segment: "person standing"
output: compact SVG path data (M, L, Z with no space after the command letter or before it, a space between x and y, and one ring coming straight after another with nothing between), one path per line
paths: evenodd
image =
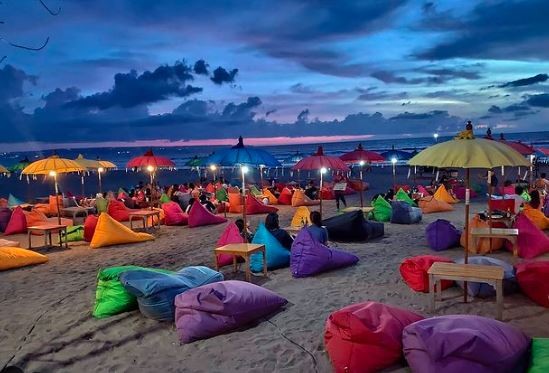
M337 174L334 178L334 197L335 195L336 207L338 211L340 208L340 201L342 202L345 207L347 207L345 197L344 195L346 187L346 181L343 175Z

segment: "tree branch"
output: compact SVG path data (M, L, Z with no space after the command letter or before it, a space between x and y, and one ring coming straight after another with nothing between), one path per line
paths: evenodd
M55 12L51 10L43 0L39 0L40 4L44 7L49 14L53 16L57 16L60 12L61 11L61 7L60 6L56 12Z
M49 35L45 40L41 46L37 47L31 47L23 45L13 43L7 40L2 37L0 37L0 40L5 42L9 45L13 47L31 51L39 51L45 48L49 42Z
M8 57L6 56L4 56L0 58L0 64Z

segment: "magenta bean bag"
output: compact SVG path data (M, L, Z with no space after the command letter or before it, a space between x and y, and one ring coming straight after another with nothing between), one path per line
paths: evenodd
M443 219L439 219L429 224L426 228L426 237L429 245L432 250L437 251L447 250L448 249L459 245L461 233L459 230L448 221Z
M514 224L514 228L518 229L519 233L517 241L518 249L518 256L522 258L531 259L543 254L549 252L549 237L542 231L527 217L522 213L516 216ZM512 250L512 246L510 242L506 240L505 246L508 250Z
M484 317L469 315L450 315L421 320L404 328L402 341L405 358L413 372L476 373L505 373L524 372L527 367L529 355L528 351L531 339L522 332L508 324Z
M452 189L453 192L457 199L464 200L465 200L466 195L466 188L462 186L454 186ZM470 198L474 198L477 197L477 193L472 189L470 189Z
M237 329L270 315L287 303L286 299L269 290L247 282L231 280L209 284L189 290L175 297L175 321L178 334L182 343L190 343L197 340L205 339Z
M247 195L246 204L246 213L250 215L257 214L264 214L278 211L278 208L271 206L265 205L259 201L253 196L249 194Z
M338 250L332 249L313 239L311 233L306 229L301 229L293 243L291 249L291 256L290 261L292 276L298 278L312 276L319 273L356 264L360 259L353 254Z
M332 313L326 321L324 339L326 348L335 372L375 372L388 367L402 360L402 332L405 327L415 322L423 319L423 317L407 310L398 308L375 302L367 302L350 305Z
M164 212L165 217L164 218L165 224L168 226L173 226L188 225L188 214L184 213L180 206L175 202L171 201L166 203L162 204L162 208Z
M26 233L27 223L25 215L21 207L17 206L13 211L4 232L5 236L15 234Z
M192 204L192 205L188 215L188 224L191 228L200 226L218 224L226 222L228 220L220 216L215 215L208 211L202 204L196 202Z
M217 242L217 248L228 244L237 243L244 243L245 241L235 223L231 222L226 227ZM229 265L233 263L233 255L225 254L218 254L217 257L217 263L219 267Z
M544 307L549 308L549 261L538 261L536 262L524 262L516 265L516 276L521 289L531 300Z
M438 262L447 262L449 263L454 262L450 259L442 256L424 255L404 259L399 268L402 277L406 284L414 291L428 293L429 291L429 280L427 272L433 263ZM444 280L441 282L443 290L450 287L455 283L452 281Z

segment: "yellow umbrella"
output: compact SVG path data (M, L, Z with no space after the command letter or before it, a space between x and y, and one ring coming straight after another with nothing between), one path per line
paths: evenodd
M118 167L113 163L108 161L101 160L98 160L101 166L97 169L98 173L99 187L99 192L102 192L102 179L101 175L105 170L114 169Z
M8 174L9 172L9 170L8 169L1 165L0 166L0 174Z
M59 192L58 190L57 175L61 173L81 172L86 170L73 160L62 158L56 155L54 155L47 158L33 162L23 169L21 175L48 175L54 177L55 192L57 208L58 224L61 224L58 197Z

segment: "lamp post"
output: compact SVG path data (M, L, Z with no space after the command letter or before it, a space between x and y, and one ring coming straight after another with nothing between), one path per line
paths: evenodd
M322 167L320 170L320 186L319 190L320 198L320 203L319 207L321 218L322 216L322 195L323 179L323 175L327 172L327 168L326 167Z
M211 164L213 165L210 165L210 170L212 171L213 175L213 180L215 183L216 179L216 174L217 166L215 164Z
M58 224L61 225L60 211L59 200L59 191L57 179L57 172L53 170L51 171L49 171L49 176L54 178L55 197L56 201L57 215L58 220Z
M260 166L259 164L260 180L260 189L264 188L263 187L263 168L266 166L262 164Z
M392 165L393 181L393 190L396 194L396 165L397 161L398 161L396 157L393 157L391 160Z
M438 133L434 133L433 136L435 140L435 142L439 142L438 141L439 134Z
M533 175L534 169L533 164L535 157L534 153L529 156L530 162L530 168L529 183L531 187L533 183Z
M103 171L104 173L104 169L103 167L100 167L97 169L98 173L98 179L99 189L99 193L102 193L102 179L101 175Z
M243 216L244 232L244 236L243 236L246 240L247 235L246 234L247 227L246 210L246 198L245 179L245 175L249 170L248 166L243 165L242 167L241 165L242 185L242 206Z
M365 165L365 161L364 160L360 160L359 164L360 168L360 202L361 210L364 206L363 205L363 166Z
M150 209L152 212L153 208L153 201L154 185L153 187L154 172L155 168L151 165L147 165L147 170L150 174L150 182L151 186L150 191L151 189L150 202Z

